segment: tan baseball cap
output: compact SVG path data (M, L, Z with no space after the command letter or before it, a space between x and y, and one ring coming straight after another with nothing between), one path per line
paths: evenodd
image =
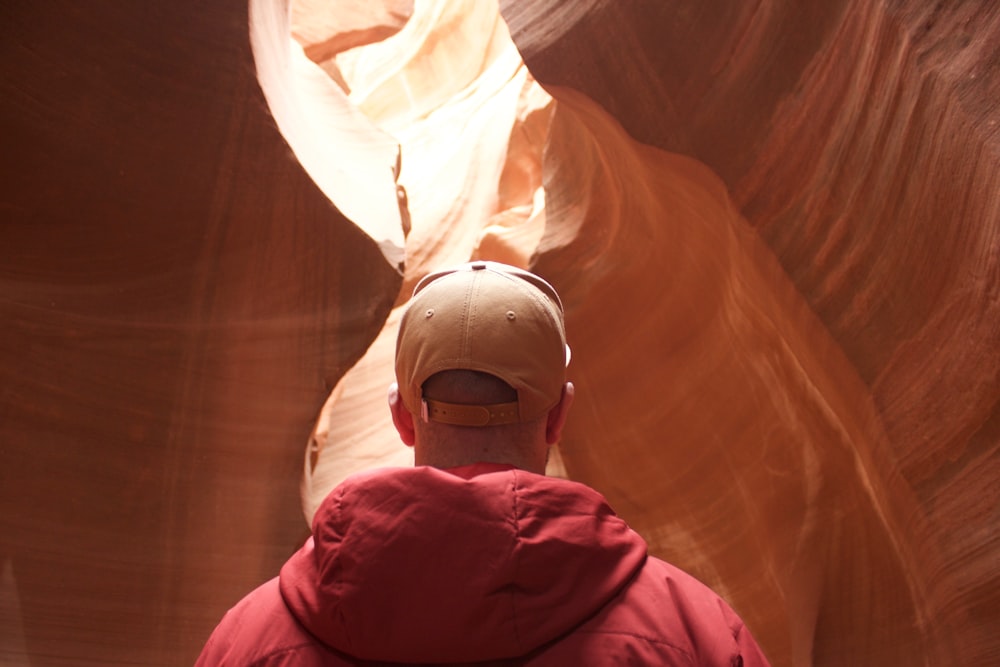
M561 396L570 356L565 333L562 304L554 288L540 277L522 269L494 262L476 261L430 273L417 284L409 306L402 318L397 339L395 369L400 395L407 410L428 420L470 426L481 426L528 421L540 417L557 404ZM517 391L517 402L486 405L465 405L424 399L422 384L435 373L456 369L480 371L501 379Z

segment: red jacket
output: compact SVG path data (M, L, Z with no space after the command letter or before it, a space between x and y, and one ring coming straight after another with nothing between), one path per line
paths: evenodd
M445 471L424 467L373 471L352 477L331 492L314 517L313 536L281 569L280 576L257 588L226 614L203 650L197 665L346 665L481 662L524 665L767 665L765 658L737 614L707 587L663 561L647 556L645 542L620 519L598 493L580 484L501 466L483 464Z

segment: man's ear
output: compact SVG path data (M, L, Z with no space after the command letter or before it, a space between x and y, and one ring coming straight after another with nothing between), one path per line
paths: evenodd
M413 416L407 409L400 396L397 383L393 382L389 387L388 394L388 402L392 420L402 442L406 445L412 447L415 442L415 433L414 429Z
M552 445L558 443L575 395L575 389L572 382L566 382L563 387L562 394L559 403L550 410L548 414L546 428L546 440L547 444Z

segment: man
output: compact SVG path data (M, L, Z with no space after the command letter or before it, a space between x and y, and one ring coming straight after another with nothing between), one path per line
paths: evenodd
M389 408L402 442L414 448L415 468L378 470L356 475L333 490L315 514L312 537L283 567L279 576L257 589L226 614L201 654L200 665L329 665L485 663L499 665L768 665L741 618L719 597L682 571L648 555L645 542L616 516L600 495L582 484L543 476L549 447L559 440L575 390L565 375L569 358L559 297L548 283L528 272L495 263L475 262L432 274L419 283L400 325L396 351L396 380L389 390Z

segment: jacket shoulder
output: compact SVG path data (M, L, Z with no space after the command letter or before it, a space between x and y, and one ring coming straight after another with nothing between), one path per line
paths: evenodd
M355 665L349 658L333 652L304 629L289 611L280 593L277 577L258 587L227 612L209 638L196 663L196 667L269 667L300 666L307 667Z
M722 598L698 580L679 569L650 556L635 577L594 616L565 637L538 654L537 660L528 664L571 664L580 656L601 657L601 665L675 665L735 667L766 667L768 662L740 618Z

